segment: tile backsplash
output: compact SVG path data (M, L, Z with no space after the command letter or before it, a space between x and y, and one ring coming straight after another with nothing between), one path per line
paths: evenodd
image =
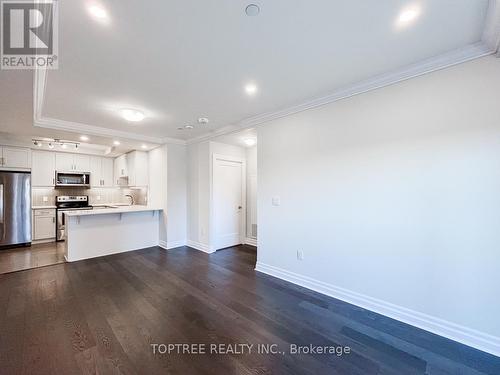
M147 188L136 189L120 188L103 188L81 189L65 188L61 189L47 188L32 188L32 206L40 206L55 205L56 196L67 195L89 195L89 204L105 204L130 203L130 198L126 197L127 194L134 196L134 204L147 205L147 200L148 192Z

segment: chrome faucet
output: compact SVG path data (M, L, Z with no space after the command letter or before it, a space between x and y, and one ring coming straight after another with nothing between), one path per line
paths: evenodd
M126 194L125 197L129 197L130 199L130 205L134 205L135 201L134 203L134 197L132 195L128 194Z

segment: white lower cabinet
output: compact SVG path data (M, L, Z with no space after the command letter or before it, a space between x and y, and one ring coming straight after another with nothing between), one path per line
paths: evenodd
M56 209L33 209L33 240L38 240L55 239L56 235Z

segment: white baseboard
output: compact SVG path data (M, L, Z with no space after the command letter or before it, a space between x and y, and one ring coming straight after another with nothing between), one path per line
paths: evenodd
M500 357L500 338L438 318L381 300L342 288L308 277L273 266L257 262L255 270L321 293L394 319L422 329L494 355Z
M213 253L216 251L209 246L209 245L193 241L189 240L187 242L187 246L191 247L198 250L202 251L206 253Z
M56 239L54 238L50 238L52 239L35 240L34 240L30 243L33 245L49 243L56 242Z
M251 238L247 238L249 237L245 238L245 242L244 243L249 245L257 247L257 239Z
M167 241L160 240L158 246L166 250L168 250L184 246L186 246L186 241L184 240L167 242Z

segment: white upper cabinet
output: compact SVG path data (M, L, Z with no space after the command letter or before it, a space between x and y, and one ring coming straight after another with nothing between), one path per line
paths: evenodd
M56 166L56 170L59 171L73 171L74 169L74 159L72 154L66 153L57 153L55 154Z
M85 155L75 154L74 156L74 160L75 170L81 172L89 172L90 170L90 157L89 155Z
M142 187L148 185L148 156L147 152L138 151L134 151L127 154L117 157L114 162L115 180L115 185L120 186Z
M114 160L114 184L117 186L124 186L128 185L127 176L128 178L127 161L127 157L125 154L118 157Z
M102 159L101 157L91 156L90 159L90 175L91 187L101 187L103 186L102 171Z
M127 154L126 156L128 171L128 178L129 186L136 187L148 186L148 156L147 152L138 151L134 151Z
M56 155L52 152L42 151L32 151L32 187L50 187L54 186L55 182L56 159Z
M89 172L90 170L90 158L88 155L84 155L67 153L58 152L56 155L56 171L63 171L70 172L68 171Z
M26 148L11 147L5 146L0 146L0 168L8 168L27 169L31 168L31 150Z
M102 158L102 162L101 177L103 181L103 186L106 187L112 187L113 185L114 174L113 167L113 159L109 158Z
M91 156L90 159L91 187L113 187L113 159L104 157Z

